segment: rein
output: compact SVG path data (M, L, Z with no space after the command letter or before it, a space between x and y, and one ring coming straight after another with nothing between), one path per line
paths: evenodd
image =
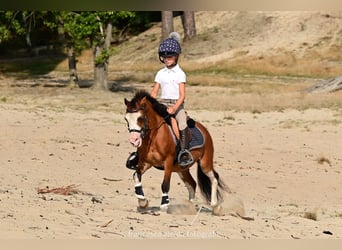
M158 124L159 125L153 128L149 128L146 130L156 130L154 129L158 130L162 125L166 123L166 122L167 121L163 120Z

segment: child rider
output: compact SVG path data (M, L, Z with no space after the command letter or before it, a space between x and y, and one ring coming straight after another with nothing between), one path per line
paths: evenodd
M189 133L187 123L187 116L184 107L184 102L186 94L185 89L186 75L180 67L178 63L179 54L181 53L181 47L179 43L179 34L175 32L171 32L170 37L161 42L158 52L159 60L166 66L158 71L155 77L155 82L150 95L156 99L159 89L161 90L160 102L167 106L167 110L170 115L174 116L177 121L180 134L180 151L178 155L178 162L181 167L185 168L193 163L193 157L188 149L189 145Z

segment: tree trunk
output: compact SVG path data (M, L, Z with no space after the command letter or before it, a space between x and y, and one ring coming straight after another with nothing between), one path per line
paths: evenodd
M32 55L32 50L31 33L31 20L27 20L30 18L28 17L23 13L23 19L25 26L25 39L27 47L27 50L30 55Z
M184 42L189 40L196 36L195 16L195 15L194 11L184 11L182 16L181 17L183 27L184 31Z
M68 58L69 76L69 84L73 86L75 86L79 84L77 72L76 65L76 60L74 48L71 44L69 47L68 45Z
M69 39L68 33L67 35L65 32L63 19L60 17L58 17L58 22L57 31L58 35L57 40L59 49L61 47L63 47L64 49L67 39Z
M94 73L94 83L93 87L99 89L109 90L108 81L108 68L110 49L112 34L112 22L108 22L106 28L106 35L104 43L102 46L100 45L95 46L94 50L94 66L95 64ZM97 58L102 58L99 62ZM103 55L105 54L106 56Z
M106 31L105 44L105 48L108 52L109 50L111 45L112 35L112 31L113 27L112 25L112 21L109 21L107 24Z
M169 34L174 31L173 20L173 12L171 11L162 11L162 38L163 40L169 37Z
M107 85L107 81L106 62L104 61L99 62L96 60L102 56L102 52L104 48L103 49L100 45L96 45L94 49L94 81L93 88L100 89L108 89Z

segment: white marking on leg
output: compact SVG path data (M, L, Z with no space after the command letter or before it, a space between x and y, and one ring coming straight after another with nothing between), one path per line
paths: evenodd
M136 187L138 185L142 185L137 175L138 175L135 171L135 175L134 173L133 177L134 180L135 182Z
M218 202L217 197L218 184L218 180L216 179L213 171L211 171L206 174L209 178L211 182L211 205L212 207L216 206Z

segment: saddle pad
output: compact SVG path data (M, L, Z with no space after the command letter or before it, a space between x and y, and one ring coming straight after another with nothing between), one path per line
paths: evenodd
M204 138L202 132L195 126L190 128L189 128L191 132L191 139L189 143L189 150L195 149L197 148L201 148L204 144Z
M189 150L190 150L203 147L204 143L204 137L201 131L195 126L191 127L189 127L190 133L191 133L191 137L189 143ZM175 145L177 145L177 140L173 132L173 130L171 126L168 126L173 138Z

